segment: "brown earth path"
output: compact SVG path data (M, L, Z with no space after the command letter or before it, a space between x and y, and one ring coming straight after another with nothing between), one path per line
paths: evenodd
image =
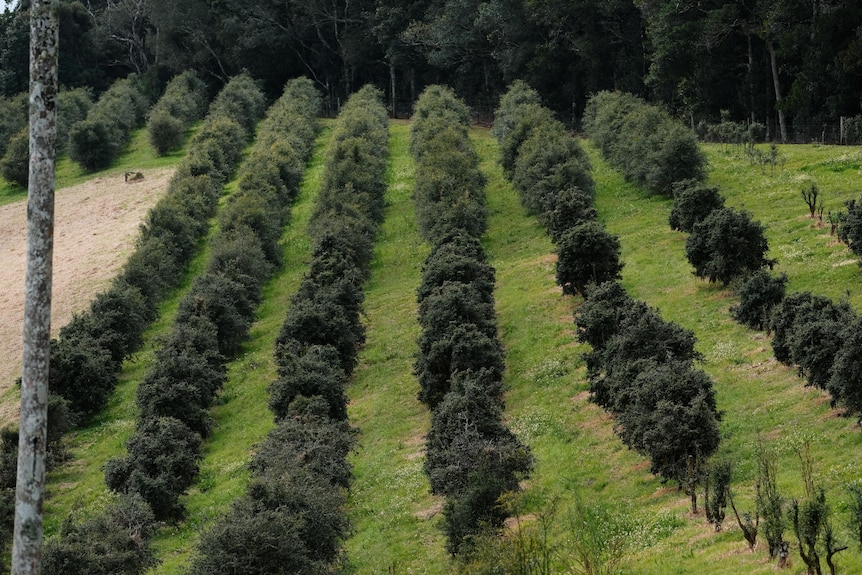
M148 211L166 192L173 169L145 170L143 180L125 183L123 173L109 174L78 185L57 190L55 201L55 234L52 300L52 335L71 319L73 313L85 310L94 296L102 290L131 253L141 222ZM26 258L26 199L0 207L0 399L0 426L12 422L18 411L17 394L9 392L20 375Z

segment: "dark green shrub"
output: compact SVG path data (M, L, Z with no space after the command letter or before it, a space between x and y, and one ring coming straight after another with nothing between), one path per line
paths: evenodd
M792 354L789 341L793 331L795 322L800 310L807 309L817 309L826 307L830 302L827 298L806 292L795 292L787 296L776 305L771 313L769 326L773 335L772 344L774 357L780 362L786 365L792 365Z
M862 255L862 201L852 200L845 201L846 213L838 228L838 236L840 240L847 244L851 251L857 255ZM859 264L862 265L862 259Z
M5 154L0 161L0 173L7 180L15 183L22 187L27 188L29 180L29 128L24 128L9 139Z
M179 206L177 201L171 196L162 201L158 202L147 214L142 227L142 236L148 239L155 238L161 239L164 244L172 248L169 253L177 258L178 263L190 260L195 250L202 224L196 221Z
M474 325L454 325L443 334L422 334L419 339L419 349L414 367L414 372L418 379L420 388L418 398L433 410L449 391L452 378L456 373L472 371L476 373L485 368L495 381L501 382L504 369L504 353L500 342L495 338L490 337Z
M688 179L673 183L673 192L674 202L669 218L670 229L686 232L691 232L695 224L703 220L713 211L724 207L724 199L720 194L718 188L705 185L698 180Z
M294 300L283 324L276 345L284 345L292 339L301 342L303 346L318 345L329 345L338 350L341 368L349 375L355 366L357 350L364 342L364 326L355 318L351 318L341 305L329 298L320 297L315 299L298 299Z
M624 317L637 306L645 308L645 304L636 301L630 297L623 287L614 281L608 281L588 288L585 294L585 301L576 311L574 320L577 330L577 338L580 343L588 343L593 350L584 354L589 374L594 376L601 368L601 358L608 341L618 333Z
M767 266L772 267L776 261L765 258L768 246L763 227L759 222L753 221L749 212L735 210L731 208L722 208L711 212L704 220L695 224L686 243L686 257L693 267L696 276L713 282L718 281L728 284L737 277L749 274Z
M211 240L210 257L207 267L207 273L214 274L222 274L242 284L245 288L245 293L250 300L257 301L260 288L273 271L274 265L270 258L278 257L274 246L270 245L269 249L273 252L271 256L265 253L261 243L262 239L249 228L238 222L236 226L226 226ZM268 225L263 220L260 225ZM271 243L277 240L268 238Z
M420 304L433 292L448 282L457 282L471 285L486 302L492 302L495 279L495 269L484 260L484 253L478 240L473 236L462 234L449 241L435 245L423 264L422 271L422 281L417 291L417 298Z
M74 521L74 516L69 516L64 522L58 535L46 540L42 557L42 572L48 575L140 575L158 564L151 543L155 528L155 520L148 506L139 496L120 498L105 511L91 518L78 522Z
M286 475L282 480L253 480L249 487L249 495L236 500L228 515L214 525L211 530L203 534L188 571L189 575L209 575L213 573L242 573L250 575L265 575L299 573L322 575L332 572L330 566L338 557L341 542L346 538L350 527L342 509L346 499L339 489L299 471Z
M248 331L254 318L254 311L259 299L258 290L251 294L247 285L225 273L205 273L195 279L188 293L180 303L175 321L181 323L189 320L193 316L205 317L215 325L218 333L218 348L220 353L226 357L234 357L248 337Z
M57 154L60 155L67 150L69 142L69 134L72 126L85 119L93 105L91 92L89 88L77 88L72 90L60 90L57 99L58 110L57 127Z
M326 401L328 417L335 420L347 420L347 399L345 391L347 380L346 374L340 366L340 357L337 349L328 345L310 345L303 348L297 340L289 340L280 345L278 357L278 378L269 387L269 407L278 421L288 417L291 405L298 396L319 397Z
M591 400L613 413L623 413L632 402L632 380L641 371L643 362L665 362L673 360L685 363L699 361L703 357L694 349L695 339L692 332L673 323L663 320L656 310L649 308L643 302L633 302L621 315L616 333L606 340L605 344L593 358L595 364L590 375Z
M265 110L265 97L259 86L248 74L243 73L237 76L232 77L212 102L209 108L208 115L215 118L229 119L236 122L244 130L243 139L250 138L254 133L257 122L263 117Z
M632 94L616 91L603 91L591 96L585 108L582 123L587 136L597 145L603 155L609 159L613 156L618 139L627 137L622 131L625 118L633 111L642 106L642 101Z
M528 448L522 444L502 422L501 406L497 398L489 395L484 385L468 375L458 380L433 413L431 426L426 442L427 453L425 467L433 493L448 496L444 512L447 549L455 555L468 535L475 534L484 526L500 528L507 514L498 500L504 493L517 490L520 478L531 470L533 461ZM471 425L463 425L468 419Z
M147 125L150 143L156 151L157 155L163 156L172 151L179 149L183 144L185 133L185 127L182 121L178 118L172 115L165 108L160 108L153 110L151 114Z
M556 124L557 122L550 110L537 104L523 106L515 124L499 143L501 159L501 164L507 177L511 178L514 174L516 161L520 153L520 148L532 135L534 131L541 126Z
M618 413L619 435L624 443L650 459L652 473L668 480L676 481L682 486L687 476L689 465L697 459L706 460L718 447L720 438L718 424L720 417L716 407L715 397L711 379L704 371L691 369L688 361L668 361L658 358L658 362L653 361L642 364L639 372L630 385L631 401L627 408Z
M730 306L731 316L740 323L756 330L765 330L769 325L772 309L784 299L788 279L785 273L774 276L766 270L758 270L750 275L735 291L740 300L739 304Z
M806 377L808 385L821 389L826 389L832 377L832 369L835 358L842 345L844 329L856 319L856 314L847 302L834 302L828 299L824 301L814 298L807 304L803 304L796 309L793 325L785 340L790 352L790 361L797 366L800 374Z
M603 225L594 221L588 221L580 224L572 228L561 237L557 245L556 282L562 287L563 293L571 295L584 294L587 284L598 284L608 281L619 279L623 264L620 260L620 246L618 238L606 231Z
M108 488L117 493L138 494L147 502L157 520L180 519L185 511L179 500L198 475L198 465L201 458L200 449L201 437L180 421L170 417L143 420L126 444L128 455L125 459L110 459L105 467L105 480Z
M141 236L134 251L126 262L120 277L122 281L139 289L149 310L155 311L157 304L177 280L180 275L180 256L176 247L169 243L170 238L160 237L145 237Z
M28 126L29 110L29 95L26 91L12 97L0 97L0 157L5 156L7 146L13 135L19 132Z
M188 70L176 76L168 83L162 96L153 108L153 111L162 110L180 121L184 127L202 118L206 110L207 98L207 86L192 70Z
M596 219L597 215L592 196L576 187L566 187L556 193L551 206L546 208L539 220L546 226L553 243L560 243L563 237L571 229L576 226Z
M301 468L333 485L348 488L351 480L351 466L346 459L356 443L356 435L346 421L334 421L329 416L329 404L319 398L300 398L291 407L275 428L257 448L249 467L256 476L278 477Z
M216 116L207 120L192 140L187 161L191 167L200 163L198 170L205 170L196 173L195 169L190 170L192 175L198 175L209 174L223 182L230 176L240 159L246 143L244 131L240 124L228 116ZM206 165L211 164L211 168Z
M579 189L590 197L594 196L594 183L590 174L589 160L574 138L570 136L559 122L547 122L536 127L520 147L512 175L513 184L520 194L523 205L532 213L542 215L553 208L561 191L572 186Z
M71 159L89 171L95 171L109 166L119 154L122 143L116 139L115 133L103 118L88 118L74 125L70 130L70 147L69 154Z
M514 128L521 114L522 107L530 105L541 106L541 101L538 93L522 80L516 80L509 87L506 93L501 97L499 105L495 112L494 124L492 130L492 135L500 142L504 141Z
M118 364L112 357L110 352L86 328L61 335L60 339L52 339L51 346L49 388L68 401L70 410L77 416L87 419L105 406L116 385Z
M831 394L833 403L842 403L849 411L858 415L862 413L862 318L856 317L851 323L843 328L840 335L841 344L836 353L832 365L831 377L827 385L827 389Z
M432 291L420 302L418 314L419 323L423 330L423 338L434 339L444 336L452 325L471 324L489 337L494 338L497 334L497 318L492 294L483 293L475 285L456 282L446 282Z

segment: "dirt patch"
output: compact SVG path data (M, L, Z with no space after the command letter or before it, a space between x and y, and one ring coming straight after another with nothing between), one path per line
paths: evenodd
M147 212L166 191L173 169L145 171L143 180L126 183L122 173L100 177L80 185L56 191L52 303L52 335L71 319L73 313L85 310L94 296L102 290L126 260L134 245L140 223ZM6 392L20 375L26 262L26 200L0 207L0 339L0 394ZM17 418L18 403L7 399L0 407L0 426Z

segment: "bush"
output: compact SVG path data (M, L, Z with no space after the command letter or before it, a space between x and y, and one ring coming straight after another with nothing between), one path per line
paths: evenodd
M425 467L433 493L448 496L444 511L447 548L452 554L456 554L467 537L480 531L485 526L500 528L507 514L498 501L504 493L517 490L520 478L531 470L533 462L529 451L502 422L501 406L498 400L488 394L485 385L466 374L446 396L433 413L431 426L426 442L427 453ZM463 425L469 420L471 425Z
M681 485L685 482L692 461L705 460L718 449L720 438L718 423L720 416L717 410L712 381L705 372L692 369L688 361L666 361L658 357L658 361L644 362L629 387L631 395L630 404L618 414L619 433L623 442L631 448L650 458L652 473L668 480L676 481Z
M534 214L542 215L554 207L559 192L571 186L579 189L590 197L594 196L594 183L590 174L590 162L576 140L568 134L559 122L550 122L538 126L533 130L529 138L521 145L515 164L512 179L513 184L520 193L523 205Z
M563 235L557 245L556 280L566 295L585 294L586 286L591 283L597 284L618 279L624 263L620 262L620 246L618 238L605 230L603 225L593 220L575 226Z
M669 218L670 229L686 232L691 232L695 224L703 220L713 211L724 207L724 198L720 195L718 187L707 186L696 180L688 179L673 183L673 206Z
M108 167L118 156L123 143L117 139L116 134L104 119L89 117L70 128L70 147L69 154L71 159L89 171L94 171Z
M597 216L597 212L594 206L593 197L589 194L576 187L566 187L559 191L553 201L553 205L544 212L540 220L545 225L552 240L556 244L560 243L567 232L576 226L595 220Z
M291 404L300 396L309 397L320 397L326 402L328 417L335 420L347 420L347 398L345 392L347 376L340 366L340 359L337 349L328 345L311 345L303 348L297 340L285 341L280 347L278 359L278 379L269 386L269 408L275 415L277 421L289 416Z
M201 437L180 421L169 416L156 419L143 420L127 442L128 456L124 459L110 459L105 467L105 481L109 489L117 493L138 494L148 503L157 520L181 519L185 507L179 502L179 498L193 482L198 474L198 464L201 457L200 451Z
M276 427L256 449L249 467L256 476L278 477L302 469L334 486L348 488L351 480L351 464L346 460L356 441L356 435L346 421L334 421L329 416L329 404L319 398L302 398L294 403Z
M182 121L178 118L172 115L165 108L158 108L151 113L150 118L147 125L150 143L156 151L157 155L163 156L172 151L179 149L183 144L185 133L185 127Z
M785 273L774 276L766 270L759 270L755 272L736 289L736 293L740 300L739 304L730 306L731 316L740 323L756 330L765 330L769 325L772 309L784 299L788 279Z
M265 97L259 86L248 74L245 73L232 77L212 102L209 108L208 115L216 121L220 118L235 121L243 131L243 139L249 139L253 136L257 122L263 117L265 110Z
M704 220L695 224L686 243L686 255L688 260L695 269L694 273L698 277L707 279L711 282L720 281L726 285L730 283L734 278L754 272L766 266L772 267L776 261L765 258L768 247L763 226L758 222L752 220L749 212L735 210L731 208L722 208L711 212Z
M550 110L537 104L523 106L517 121L511 130L499 143L501 157L500 161L506 175L511 179L514 174L516 161L520 153L521 146L532 136L533 132L541 126L558 123Z
M0 172L6 180L13 182L24 188L28 188L29 176L29 128L24 128L16 134L10 139L5 153L0 160Z
M540 106L541 102L538 93L522 80L516 80L509 87L506 93L501 97L499 105L495 112L494 124L492 130L492 135L500 142L504 141L513 130L520 116L523 107L531 105Z
M58 110L57 127L57 155L64 153L68 147L69 141L69 134L72 126L85 119L93 105L91 91L87 88L78 88L71 90L60 90L57 99Z
M81 522L75 522L72 515L64 521L59 534L45 541L42 558L42 572L47 575L141 575L158 563L150 545L155 528L155 518L145 502L136 496L120 498L106 510L94 517Z
M451 240L440 243L433 247L422 266L422 280L417 292L417 298L420 304L433 292L448 282L457 282L471 285L484 300L492 303L495 279L495 269L486 262L484 252L478 239L471 235L459 234Z
M162 110L180 121L184 127L202 118L206 110L207 98L207 86L192 70L188 70L171 79L161 97L152 110Z
M0 97L0 157L5 155L7 146L12 137L23 129L28 127L29 105L29 95L26 91L11 97Z
M419 323L423 331L423 337L432 340L444 337L453 325L471 324L490 338L497 338L497 318L492 294L483 293L475 285L456 282L446 282L428 294L419 305Z
M242 126L229 116L214 116L207 120L191 141L191 146L187 160L192 175L199 175L208 174L223 182L227 180L241 158L246 142ZM195 165L201 166L195 169Z
M68 401L70 410L77 416L87 419L105 406L116 385L118 365L110 353L94 336L89 330L77 330L73 332L61 333L60 339L51 339L49 388Z
M242 573L250 575L270 575L280 573L307 573L311 575L324 575L333 571L328 566L338 558L339 544L347 537L349 527L343 509L345 498L339 490L296 471L279 481L253 480L249 487L249 495L238 499L233 505L230 512L202 536L188 571L189 575L209 575L213 573Z
M832 366L831 375L827 388L833 399L833 403L841 402L849 411L858 415L862 413L862 318L857 317L842 330L840 336L841 345L836 352Z
M504 353L500 342L495 338L490 337L474 325L453 325L444 334L421 334L419 341L419 350L414 367L414 374L418 377L420 389L418 399L434 410L449 390L452 377L458 373L486 369L495 381L501 381L504 368Z

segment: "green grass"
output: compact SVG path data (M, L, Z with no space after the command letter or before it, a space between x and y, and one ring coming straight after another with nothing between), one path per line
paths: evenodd
M702 514L691 516L686 496L648 474L648 461L624 447L614 433L612 419L588 400L581 346L575 340L572 312L582 300L564 296L554 284L553 245L533 217L527 216L497 163L497 145L485 128L470 131L488 181L489 228L483 242L496 272L500 336L506 350L507 423L532 449L537 465L514 506L524 525L553 506L561 511L550 536L565 549L565 512L576 499L603 501L627 514L638 526L627 562L631 573L765 574L775 570L762 546L750 554L731 516L725 522L725 531L717 535ZM684 254L686 235L670 230L667 221L671 203L628 184L585 143L594 167L600 219L620 237L625 265L622 282L631 295L658 308L664 318L694 331L723 412L721 454L736 463L734 490L741 509L752 510L755 444L759 437L778 453L779 487L788 498L803 496L800 465L794 449L808 440L815 459L815 479L824 486L835 511L847 500L843 485L858 478L862 434L855 421L830 408L826 395L806 387L794 370L774 362L768 337L734 323L727 312L735 297L729 289L695 279ZM360 430L359 446L351 457L355 476L348 507L354 530L345 550L353 573L444 574L454 570L444 548L439 500L430 496L422 465L429 414L416 399L418 388L412 369L418 333L415 292L428 248L418 236L412 205L413 167L408 151L409 124L392 123L386 218L379 235L365 305L368 338L348 394L350 423ZM805 145L779 148L787 163L771 176L726 146L705 146L711 165L711 182L720 186L729 206L744 207L765 224L777 270L788 273L791 290L807 289L862 306L857 259L810 219L799 192L803 184L814 181L823 193L828 211L838 209L862 187L862 149ZM284 239L286 267L269 285L244 355L231 364L229 381L213 413L220 425L207 445L200 483L186 498L190 520L160 532L155 545L163 563L154 573L179 574L200 529L211 523L245 487L250 449L272 426L264 391L273 376L272 344L307 263L309 246L305 226L322 168L323 135ZM168 329L180 294L163 306L163 319L147 332L148 346L124 370L120 388L105 415L70 441L75 463L52 474L47 514L49 532L55 532L62 518L97 504L105 495L100 465L110 457L121 453L134 419L134 388L152 354L152 338ZM862 572L862 554L853 546L836 557L843 572ZM841 539L850 544L843 513L834 517ZM802 564L794 547L792 573L799 573Z
M359 366L349 390L349 420L360 432L359 447L351 459L355 477L350 494L350 516L355 532L347 544L348 557L354 572L359 574L388 573L442 574L448 570L442 533L438 528L440 501L430 496L428 483L422 467L424 439L430 420L429 411L417 400L418 386L412 370L418 335L416 289L420 283L421 267L429 248L418 235L411 195L414 183L413 165L409 152L409 124L396 122L390 125L390 157L387 175L388 190L385 219L377 239L371 278L366 290L367 342L359 357Z

